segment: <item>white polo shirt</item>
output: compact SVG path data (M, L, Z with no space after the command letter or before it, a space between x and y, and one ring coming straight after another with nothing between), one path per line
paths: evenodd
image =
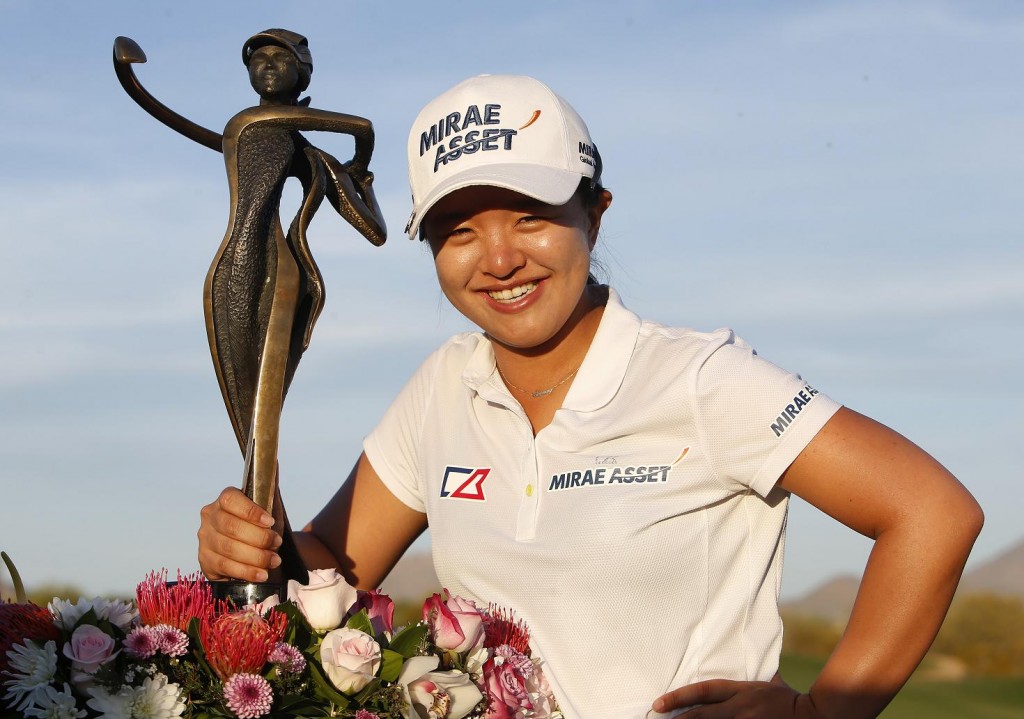
M387 487L405 504L428 515L437 578L454 594L511 608L530 625L534 650L546 662L546 675L568 719L638 719L646 716L653 699L670 689L710 677L768 681L777 670L782 628L777 608L788 494L775 488L776 480L840 406L799 378L765 361L727 329L704 333L641 321L612 292L591 348L551 424L534 436L527 416L497 375L491 343L478 332L454 336L424 363L364 443L365 454Z

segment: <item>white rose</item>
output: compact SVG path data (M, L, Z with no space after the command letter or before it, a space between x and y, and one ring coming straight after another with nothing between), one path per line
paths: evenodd
M397 682L402 688L407 705L405 719L418 719L429 714L432 709L440 719L463 719L481 700L483 696L468 674L453 670L447 671L436 671L440 659L435 656L416 656L407 660L403 666Z
M340 628L329 632L324 636L320 651L320 659L326 674L333 685L341 692L350 695L359 692L375 677L381 666L381 648L367 633L349 628Z
M321 632L339 627L350 609L357 600L357 591L346 582L343 576L333 569L309 571L309 585L303 585L294 580L288 580L287 593L288 599L296 604L314 630Z

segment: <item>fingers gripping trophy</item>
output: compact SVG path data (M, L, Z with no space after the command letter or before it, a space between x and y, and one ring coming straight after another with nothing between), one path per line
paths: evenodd
M138 81L131 64L147 62L145 54L132 39L117 37L113 53L115 73L129 96L151 115L186 137L223 154L231 193L228 226L208 273L204 288L204 310L209 343L220 388L244 461L243 491L271 515L279 498L277 453L281 410L286 393L324 303L324 283L306 241L306 230L325 197L340 215L374 245L384 244L387 231L373 191L373 176L368 168L374 144L373 124L361 117L312 108L309 97L298 99L309 83L313 67L306 37L285 29L270 29L248 38L241 54L260 103L231 117L221 135L194 123L158 102ZM234 582L218 587L219 593L247 603L279 591L285 579L305 580L307 575L285 525L281 568L266 586ZM305 129L350 134L356 143L353 158L343 163L311 144L299 133ZM285 233L278 211L284 183L296 177L302 186L301 206Z

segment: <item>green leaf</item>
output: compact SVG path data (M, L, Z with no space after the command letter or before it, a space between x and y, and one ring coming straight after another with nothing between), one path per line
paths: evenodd
M390 649L384 649L382 652L382 665L380 675L380 679L385 682L393 682L397 680L405 659L401 654Z
M344 626L361 631L373 637L374 635L373 625L369 618L367 610L362 609L348 620Z
M378 692L381 686L381 681L382 680L375 678L352 699L357 703L357 706L362 706Z
M75 625L76 628L80 626L87 625L98 626L99 622L99 619L95 609L91 608L79 618Z
M343 708L347 707L350 702L349 698L340 693L330 682L324 675L322 668L314 662L309 662L308 667L313 681L316 694L325 700L333 702Z
M306 697L291 695L280 697L275 707L273 713L275 719L285 714L289 716L301 716L310 717L323 716L323 703L314 701Z
M309 637L314 633L305 617L297 605L290 601L275 605L274 610L284 614L288 619L288 630L286 634L286 641L294 646L301 647L309 643Z
M390 649L407 659L417 655L419 651L419 648L428 631L427 625L421 623L407 627L398 633L390 642Z
M198 618L192 617L189 622L188 628L186 632L195 649L193 653L199 666L207 676L213 677L215 674L206 660L206 652L200 635Z

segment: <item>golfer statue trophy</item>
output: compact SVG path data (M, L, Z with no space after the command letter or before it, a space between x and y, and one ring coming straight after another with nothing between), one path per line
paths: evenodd
M207 275L204 288L204 311L209 344L219 384L244 461L242 485L246 495L271 514L280 498L278 487L278 437L283 400L324 303L324 282L307 245L306 229L325 197L342 217L375 246L386 240L386 228L372 188L373 176L368 168L374 144L373 124L361 117L312 108L309 97L298 99L308 85L313 67L306 37L284 29L270 29L254 35L244 43L242 57L260 104L240 111L228 121L222 134L203 128L164 106L142 87L131 65L146 62L146 55L131 38L117 37L113 51L115 73L129 96L151 115L186 137L223 154L230 188L230 210L227 229ZM282 591L287 579L308 580L288 527L283 527L282 565L263 585L236 581L214 583L215 594L248 604ZM350 134L356 143L353 158L343 163L311 144L299 132L305 130ZM285 233L278 214L285 180L297 177L302 187L301 207Z

